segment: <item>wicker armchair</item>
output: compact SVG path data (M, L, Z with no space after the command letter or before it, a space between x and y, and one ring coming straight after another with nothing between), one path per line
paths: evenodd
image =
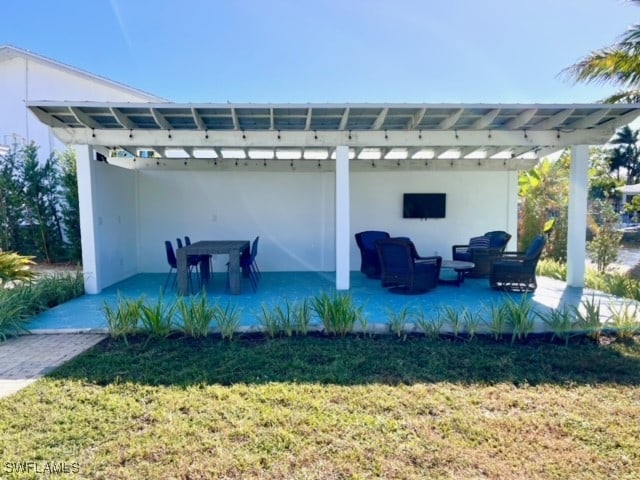
M507 244L511 238L510 234L504 231L493 231L485 233L482 237L473 237L467 245L452 245L452 260L466 261L474 263L475 267L468 275L469 277L480 278L488 277L491 269L491 264L495 261L500 259L505 249Z
M378 240L387 239L390 237L389 233L382 231L364 231L355 234L355 239L361 255L361 264L360 271L370 278L380 278L381 269L380 267L379 258L376 249L376 243Z
M381 266L381 283L383 287L391 287L390 291L394 293L413 294L423 293L437 286L439 277L442 260L441 256L423 257L417 257L417 253L412 242L405 238L392 238L375 242Z
M491 266L490 279L490 286L494 289L508 290L518 292L533 292L537 287L535 272L537 264L546 243L546 238L542 235L538 235L531 243L526 252L505 252L501 259L493 262Z

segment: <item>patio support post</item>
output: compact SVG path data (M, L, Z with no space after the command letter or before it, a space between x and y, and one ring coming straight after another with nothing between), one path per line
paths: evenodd
M86 145L74 145L77 161L77 174L79 205L82 257L85 292L89 294L96 294L100 292L101 288L98 281L99 273L97 254L98 249L96 244L95 219L93 200L95 173L94 149Z
M336 151L335 186L335 230L336 240L335 244L336 252L336 290L348 290L350 287L350 190L349 167L349 148L346 146L337 146Z
M587 208L588 180L589 154L587 145L574 145L571 150L572 153L570 175L568 215L567 254L567 285L573 287L584 287L586 248Z

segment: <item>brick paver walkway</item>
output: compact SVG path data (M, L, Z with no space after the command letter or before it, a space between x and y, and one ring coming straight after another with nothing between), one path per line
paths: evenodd
M103 340L107 336L100 334L59 334L27 335L9 339L4 342L0 342L0 398L12 394L32 383L44 375Z

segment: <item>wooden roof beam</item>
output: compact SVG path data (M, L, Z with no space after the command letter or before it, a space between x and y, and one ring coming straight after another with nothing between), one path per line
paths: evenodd
M528 109L523 111L515 117L510 120L506 122L504 126L509 129L519 129L525 126L533 117L536 113L538 109Z
M465 109L461 108L441 121L438 128L443 130L447 130L453 127L460 118Z

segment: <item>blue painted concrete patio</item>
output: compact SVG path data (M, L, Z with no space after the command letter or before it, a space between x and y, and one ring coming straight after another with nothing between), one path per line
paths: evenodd
M363 313L369 327L381 332L387 329L389 311L398 312L407 307L416 312L422 310L427 318L435 319L439 310L446 306L487 314L489 305L504 301L507 294L490 289L488 279L467 279L460 287L444 284L424 294L411 296L394 294L381 287L379 281L367 278L359 272L351 272L351 293L356 306L363 306ZM332 272L263 272L258 291L254 293L248 280L242 279L242 294L230 296L225 289L226 277L224 273L216 272L208 296L209 301L224 306L228 304L235 305L240 310L242 330L252 330L260 325L260 317L263 305L269 308L288 302L292 304L318 295L324 292L333 293L335 276ZM31 332L103 330L107 327L102 309L105 302L116 306L119 294L131 298L139 298L143 296L150 301L156 301L167 276L163 274L139 274L110 287L95 295L86 295L44 312L33 319L27 327ZM538 276L538 289L531 297L535 310L546 311L566 305L580 305L581 301L595 296L606 307L610 303L619 303L620 299L599 292L567 287L564 282ZM164 296L169 302L176 299L175 289L169 289ZM510 294L516 301L521 299L522 294ZM543 322L538 322L537 331L544 330Z

